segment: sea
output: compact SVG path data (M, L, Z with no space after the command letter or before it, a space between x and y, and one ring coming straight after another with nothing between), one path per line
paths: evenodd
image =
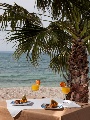
M25 54L21 56L19 60L15 60L14 56L13 55L14 52L12 51L6 51L2 52L4 51L0 52L0 88L3 87L24 87L28 86L28 87L35 83L36 80L39 79L40 79L41 83L41 86L55 87L59 87L60 85L60 81L64 81L64 80L63 76L59 73L60 74L56 73L50 69L49 65L50 61L50 57L49 56L44 54L45 55L40 55L42 56L40 60L39 61L39 65L36 67L33 66L30 61L27 61L26 56Z
M60 73L56 73L50 69L49 65L50 61L50 57L49 56L44 54L44 56L42 53L41 57L42 56L40 60L39 61L39 65L36 67L32 65L30 61L27 61L26 56L25 54L21 56L19 60L16 60L13 55L14 52L10 51L5 51L7 52L3 51L5 52L0 52L0 88L11 87L31 87L32 83L33 85L37 79L40 79L41 83L41 86L48 87L59 87L61 81L65 81L65 80L62 74ZM90 60L90 55L88 59ZM90 63L89 66L90 68ZM90 77L90 72L89 75Z

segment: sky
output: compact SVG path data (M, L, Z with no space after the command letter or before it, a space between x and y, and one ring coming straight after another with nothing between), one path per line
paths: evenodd
M34 9L35 1L36 0L0 0L0 3L7 3L13 5L14 3L14 2L28 10L30 13L35 12L36 13L40 13L45 15L49 15L49 13L48 12L44 13L42 11L38 11L36 7ZM15 46L13 49L14 43L9 42L7 45L7 42L5 41L5 37L7 33L4 31L1 32L0 30L0 51L15 51ZM49 21L51 21L51 18L46 16L40 16L40 18L42 22L44 27L47 27L48 26L50 22ZM0 14L4 13L3 12L0 8ZM48 21L44 21L45 20L46 20Z

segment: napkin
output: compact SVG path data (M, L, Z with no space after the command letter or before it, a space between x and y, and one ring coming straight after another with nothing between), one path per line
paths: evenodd
M76 102L68 100L62 100L64 101L58 104L60 104L64 107L72 108L73 107L82 107L76 103Z

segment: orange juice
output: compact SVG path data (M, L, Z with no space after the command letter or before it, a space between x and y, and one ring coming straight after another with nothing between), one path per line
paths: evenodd
M40 85L40 80L36 80L36 84Z
M32 91L36 91L39 90L39 85L35 84L34 83L31 87Z
M62 87L62 93L64 94L68 94L70 92L70 88L68 87Z

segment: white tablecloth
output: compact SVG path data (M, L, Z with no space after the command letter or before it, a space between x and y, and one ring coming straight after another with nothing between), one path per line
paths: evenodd
M52 101L50 100L53 99L58 102L58 103L61 107L61 105L64 107L81 107L81 106L72 101L59 99L57 98L46 98L42 99L28 99L28 101L31 101L29 105L25 106L12 106L14 105L10 103L13 101L15 101L15 99L10 100L6 100L7 104L7 108L13 118L14 117L22 110L27 109L44 109L40 106L44 103L48 104Z

